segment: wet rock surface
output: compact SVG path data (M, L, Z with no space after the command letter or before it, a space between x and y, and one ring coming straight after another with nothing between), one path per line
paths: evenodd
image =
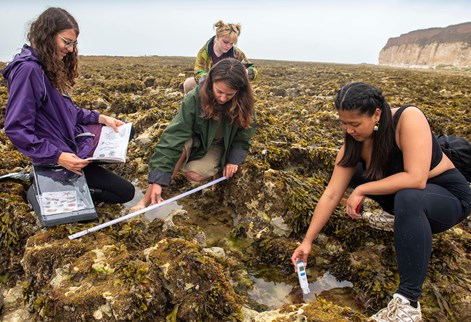
M259 124L248 159L233 179L217 185L217 190L205 189L181 200L182 209L175 210L165 219L155 219L151 222L140 216L71 241L69 235L125 215L129 210L121 205L96 204L100 219L93 222L67 224L43 229L26 200L27 181L11 179L0 181L0 288L5 296L1 316L4 321L14 321L19 315L23 321L286 321L306 319L310 321L366 321L367 317L387 304L398 284L392 233L371 229L367 224L345 218L342 205L337 208L332 218L314 244L308 265L309 280L326 272L352 283L353 304L331 294L320 294L315 300L303 301L290 260L291 254L305 232L313 210L329 178L336 153L344 138L332 104L335 93L346 81L366 81L384 89L388 102L394 107L404 104L416 104L425 112L435 133L456 134L471 138L471 72L460 70L408 70L366 65L348 65L266 61L255 61L261 76L254 84ZM145 189L149 159L162 132L176 113L183 97L182 83L192 72L194 59L177 57L82 57L81 75L72 98L79 106L97 110L134 124L137 134L129 146L128 160L125 165L108 165L112 170L135 182L138 188ZM471 239L471 222L467 220L454 228L434 237L433 254L421 300L423 315L427 321L463 321L471 319L471 280L469 276ZM254 286L253 274L262 267L268 268L293 289L290 302L274 309L259 303L249 295ZM31 162L12 147L3 130L7 94L6 83L2 78L0 86L0 149L2 156L0 175L30 170ZM162 196L167 199L195 187L178 175ZM370 210L375 210L375 203L369 203Z

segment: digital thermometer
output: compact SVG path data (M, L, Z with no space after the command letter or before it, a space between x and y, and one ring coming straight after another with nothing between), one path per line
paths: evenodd
M296 263L297 267L298 278L299 280L300 286L304 294L306 294L310 293L307 277L304 264L302 261L300 261Z

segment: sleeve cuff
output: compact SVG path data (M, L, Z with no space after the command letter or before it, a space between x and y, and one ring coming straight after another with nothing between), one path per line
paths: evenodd
M254 68L250 67L247 69L248 73L249 79L252 80L255 78L255 74L253 69Z
M248 151L240 148L232 148L230 152L228 158L228 163L235 164L242 164L245 160L248 153Z
M169 186L171 181L171 174L169 173L160 172L160 171L153 169L149 174L148 179L148 183L153 184L158 184L162 186Z

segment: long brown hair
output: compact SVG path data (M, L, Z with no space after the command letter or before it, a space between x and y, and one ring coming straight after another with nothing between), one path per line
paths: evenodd
M78 38L79 32L79 28L76 21L66 10L59 8L47 8L36 20L32 22L27 37L37 56L43 67L46 74L54 86L63 93L68 93L73 86L78 75L78 52L76 47L61 60L56 53L56 45L55 38L58 33L67 29L74 29Z
M363 82L355 82L346 84L338 91L335 102L335 106L337 110L348 111L355 111L360 115L365 115L372 116L378 107L382 110L378 126L378 130L374 133L373 145L371 159L371 164L364 175L368 178L377 180L384 177L384 171L388 161L388 157L393 145L394 133L391 109L382 94L382 90ZM352 136L345 132L345 152L343 158L340 160L339 165L349 167L356 166L360 160L360 156L362 143L355 140Z
M250 128L254 121L253 117L254 111L254 99L252 89L245 69L241 62L233 58L227 58L220 61L211 67L207 78L203 84L200 93L200 100L202 108L203 118L210 119L217 121L224 115L232 122L236 122L238 126L245 129ZM222 107L218 104L215 98L213 90L213 84L220 81L225 83L232 89L237 91L234 97ZM229 103L228 108L225 106Z

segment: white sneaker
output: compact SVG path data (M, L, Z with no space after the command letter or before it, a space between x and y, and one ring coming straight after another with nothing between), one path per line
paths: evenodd
M382 213L380 213L362 212L362 219L366 221L370 227L380 230L388 231L392 232L394 229L394 215L392 215L387 212L383 211Z
M412 307L409 301L405 297L397 293L393 295L393 299L389 302L387 307L381 310L371 317L372 321L383 322L413 322L422 321L422 317L421 312L420 303L417 303L417 308Z

